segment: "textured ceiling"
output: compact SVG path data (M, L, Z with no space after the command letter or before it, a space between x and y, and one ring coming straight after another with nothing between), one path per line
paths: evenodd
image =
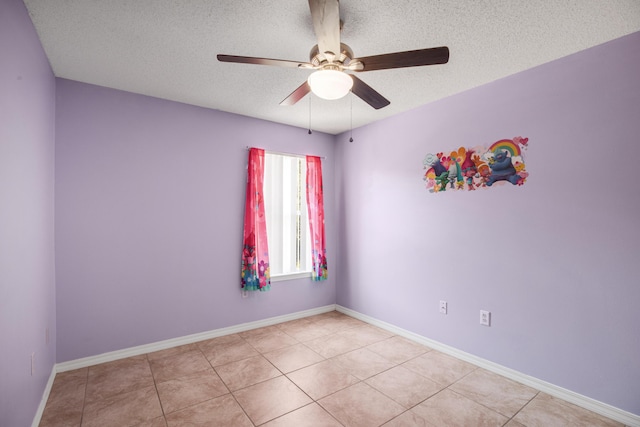
M218 53L308 62L310 49L316 44L307 0L24 0L56 76L306 128L310 119L312 129L334 134L372 122L640 30L640 0L341 0L340 11L344 26L341 36L357 57L447 45L451 53L449 64L359 73L359 77L392 102L388 107L376 111L355 96L329 102L310 95L292 107L279 106L279 102L306 80L311 71L256 65L221 63L215 58Z

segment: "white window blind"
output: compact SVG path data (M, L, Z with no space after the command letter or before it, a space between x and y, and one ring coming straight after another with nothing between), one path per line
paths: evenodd
M311 272L311 247L309 237L308 213L306 199L306 158L269 153L265 153L264 201L269 249L269 260L271 277L276 279L280 276L294 275Z

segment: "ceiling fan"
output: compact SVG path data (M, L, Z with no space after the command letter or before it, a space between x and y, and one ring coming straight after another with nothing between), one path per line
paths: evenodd
M301 85L282 101L280 105L291 106L311 92L325 99L337 99L343 97L350 91L374 108L379 109L391 104L388 100L356 76L345 72L359 72L448 63L449 51L447 46L399 52L358 58L354 58L353 52L349 46L340 42L341 23L339 13L339 0L308 0L315 33L319 43L311 49L309 62L300 62L285 60L218 54L217 59L223 62L253 64L317 70Z

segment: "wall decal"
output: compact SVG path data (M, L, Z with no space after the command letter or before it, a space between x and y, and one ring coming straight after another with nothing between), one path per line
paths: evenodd
M424 159L423 164L426 171L423 178L430 193L435 193L448 190L473 190L484 187L490 187L494 185L510 183L514 185L523 185L529 175L525 168L524 153L528 146L528 139L519 136L512 139L505 139L497 141L487 148L482 146L468 148L462 147L446 156L442 152L434 154L428 153Z

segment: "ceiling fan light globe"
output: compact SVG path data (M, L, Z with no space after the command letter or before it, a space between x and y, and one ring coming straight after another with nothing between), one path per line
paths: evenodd
M335 100L343 97L349 93L353 85L353 79L347 74L341 71L335 70L320 70L311 74L308 79L308 83L313 93L319 97L328 100Z

